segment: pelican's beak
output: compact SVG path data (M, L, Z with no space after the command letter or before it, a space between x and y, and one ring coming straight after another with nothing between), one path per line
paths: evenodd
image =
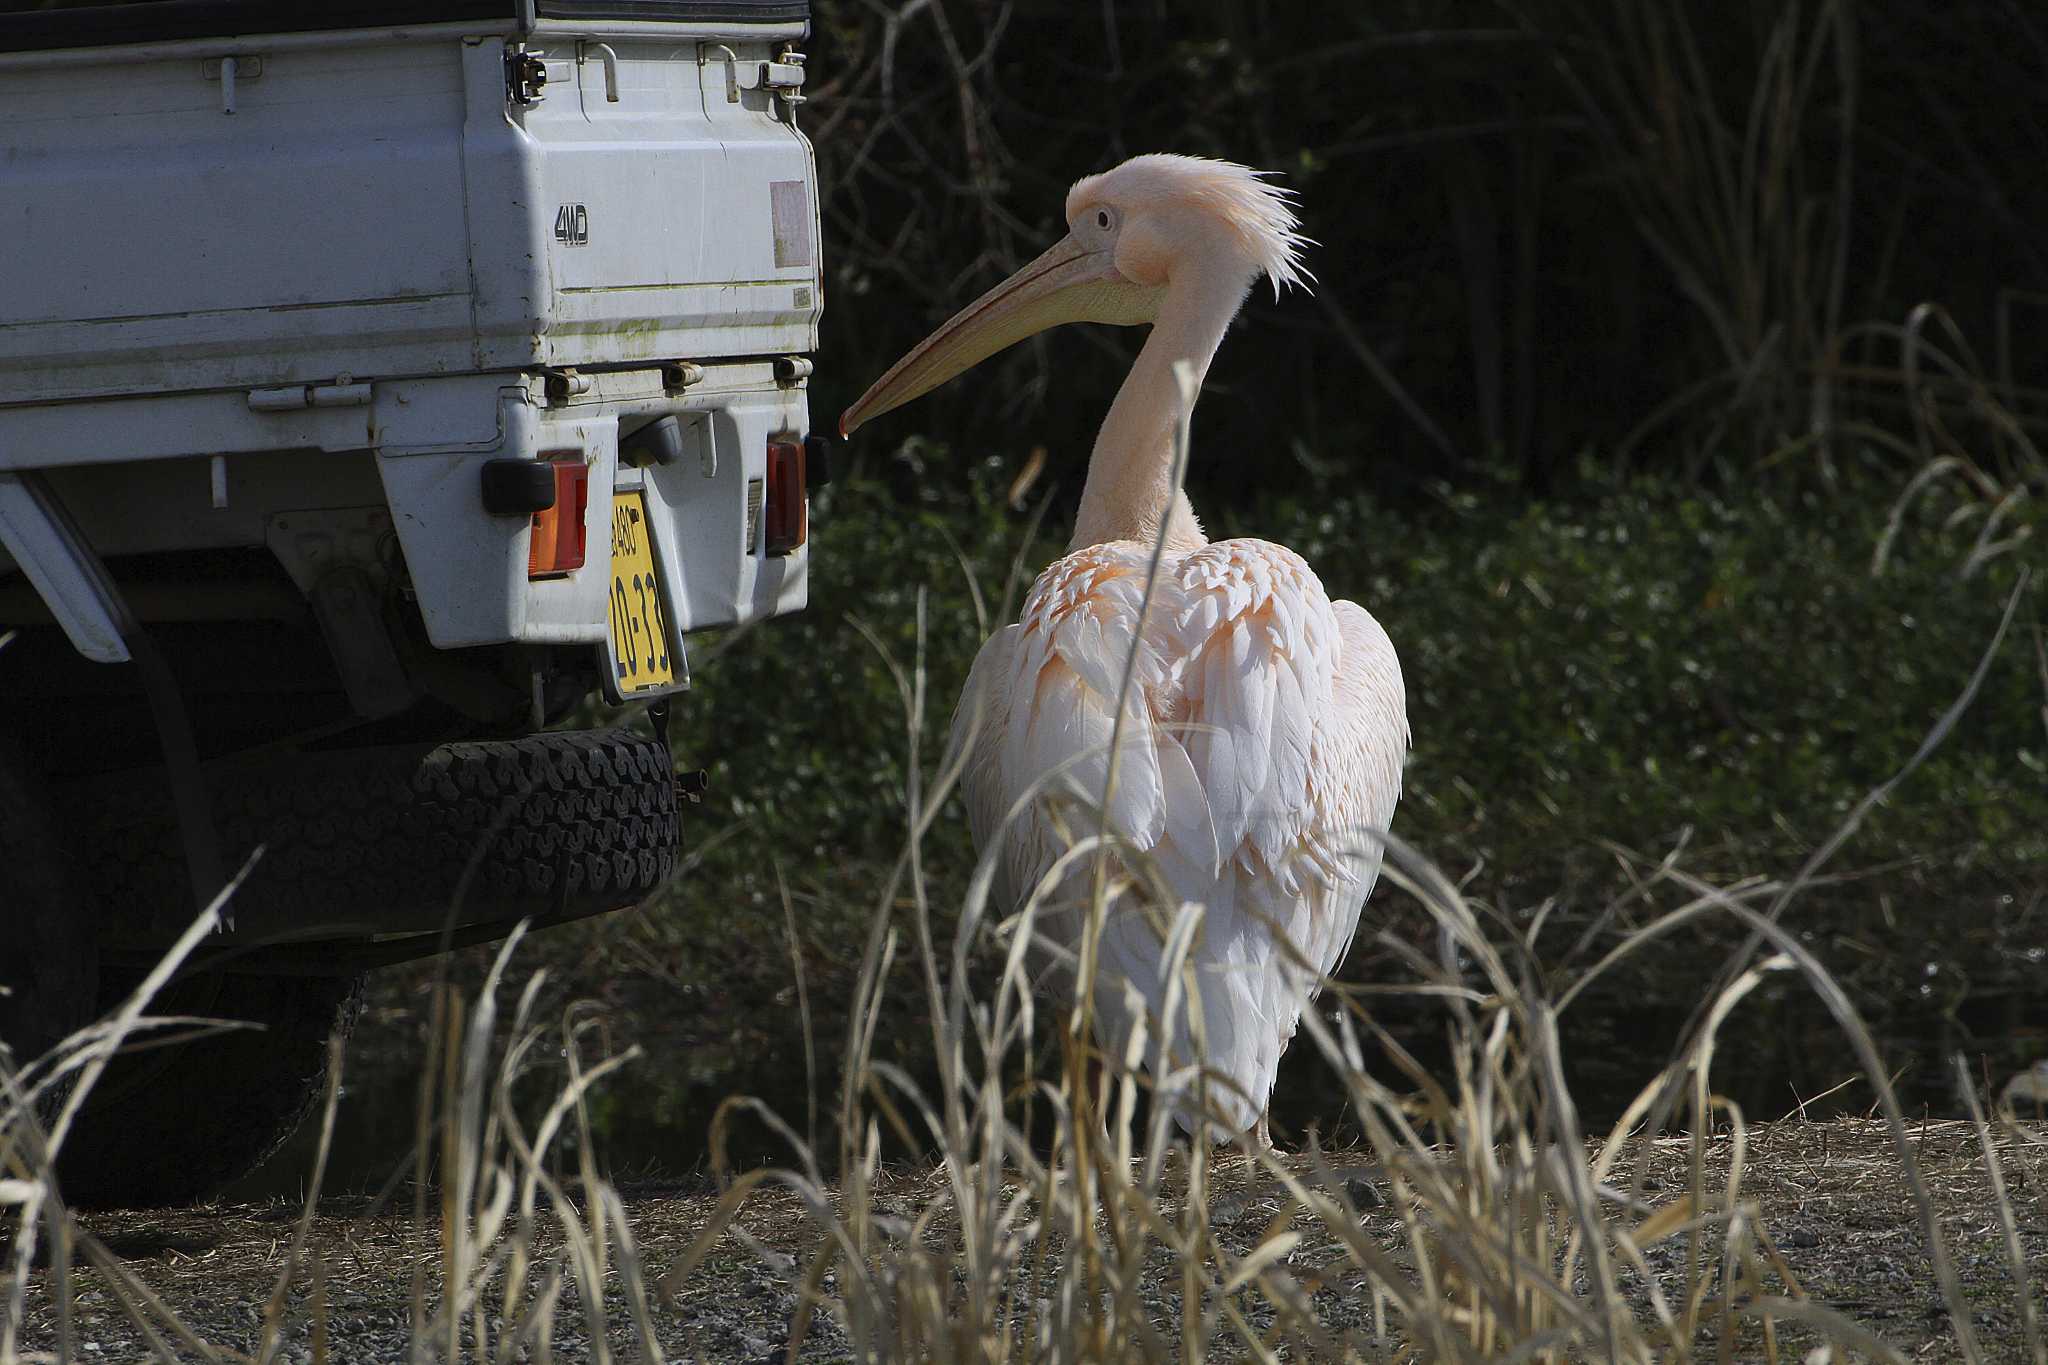
M1159 289L1134 284L1117 272L1108 249L1069 236L976 300L899 360L840 418L840 432L843 437L868 420L919 397L990 356L1026 338L1063 322L1092 321L1129 325L1152 321Z

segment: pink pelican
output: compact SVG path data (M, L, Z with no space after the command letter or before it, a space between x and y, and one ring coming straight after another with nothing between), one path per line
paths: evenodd
M1409 734L1400 664L1385 630L1356 603L1331 600L1307 562L1286 546L1250 537L1209 542L1174 474L1178 362L1198 385L1255 279L1305 288L1300 233L1286 193L1245 167L1213 160L1153 153L1079 181L1066 196L1066 237L963 310L893 366L841 418L842 433L921 395L1007 346L1062 322L1150 324L1151 332L1107 413L1091 454L1070 549L1036 578L1017 622L996 632L979 651L953 725L955 750L968 745L962 783L978 850L1001 837L997 894L1015 905L1047 876L1065 845L1048 802L1018 800L1053 779L1099 804L1116 837L1149 855L1178 899L1205 908L1192 963L1215 1122L1267 1141L1266 1112L1280 1059L1308 1002L1347 949L1381 864L1381 841L1397 803ZM1104 1046L1117 1055L1133 1023L1120 976L1156 1015L1165 999L1163 939L1125 879L1117 879L1095 956L1094 1011ZM1075 873L1038 919L1040 933L1078 949L1087 923L1088 875ZM1125 698L1114 785L1105 795L1120 695ZM1172 1022L1175 1052L1191 1060L1187 1017ZM1144 596L1156 544L1163 546L1150 606Z

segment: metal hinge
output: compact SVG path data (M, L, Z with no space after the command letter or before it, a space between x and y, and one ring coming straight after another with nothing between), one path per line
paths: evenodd
M201 62L202 77L209 81L228 79L246 80L259 78L263 74L264 62L261 55L238 55L234 56L203 58Z
M552 368L539 371L546 397L550 404L566 403L570 398L588 394L592 386L591 376L578 373L574 368Z
M237 112L237 83L257 79L262 75L264 63L260 55L228 55L202 59L201 65L202 77L206 80L219 82L221 86L222 112L230 116Z
M350 376L342 376L330 384L308 385L303 384L252 389L247 392L247 407L256 412L277 412L311 408L362 406L372 403L373 391L371 383L354 381Z
M541 56L523 49L508 46L505 55L505 70L508 102L528 109L544 100L548 76L545 63Z

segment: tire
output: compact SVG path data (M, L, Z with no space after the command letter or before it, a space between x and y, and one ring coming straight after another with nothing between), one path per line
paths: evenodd
M551 922L635 905L667 883L681 847L676 793L667 750L641 732L616 730L543 733L514 740L400 746L232 760L206 765L206 782L225 860L235 868L260 844L266 851L229 905L234 941L331 939L535 918ZM103 941L138 946L169 941L192 919L176 826L161 784L123 775L68 787L67 807L93 846L92 891L109 919Z
M78 1207L159 1207L208 1199L270 1155L293 1133L324 1092L330 1032L348 1033L361 1007L361 978L311 978L214 973L175 982L152 1002L147 1013L192 1015L261 1025L117 1056L83 1105L56 1162L59 1188L67 1202ZM110 977L99 1002L104 1011L116 1007L140 977Z
M92 1018L97 977L94 916L89 902L75 893L70 862L50 823L48 800L10 743L0 740L0 988L0 1044L11 1050L16 1068L37 1057Z

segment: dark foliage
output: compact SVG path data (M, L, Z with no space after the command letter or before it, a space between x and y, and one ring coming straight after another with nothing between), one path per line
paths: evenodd
M1582 449L1616 450L1688 475L1739 473L1773 451L1815 454L1788 467L1823 469L1864 418L1895 426L1909 400L1977 420L1990 394L1907 380L1894 328L1924 299L1943 302L1981 353L1958 364L1998 384L1997 405L2040 412L2048 355L2024 342L2048 284L2048 264L2031 226L2048 217L2039 81L2048 27L2020 0L1937 10L1903 0L1644 6L1628 0L1498 0L1475 6L1286 4L1268 0L1071 4L1039 0L818 0L808 124L824 173L830 292L818 407L834 412L926 329L1055 237L1066 185L1135 152L1163 149L1222 156L1278 171L1299 191L1320 284L1313 300L1256 298L1213 374L1203 409L1205 445L1258 455L1206 466L1197 489L1234 498L1287 479L1302 451L1388 490L1508 464L1531 491L1570 480ZM1136 336L1089 329L1032 344L921 405L916 429L967 448L1014 457L1043 442L1062 476L1077 470Z

